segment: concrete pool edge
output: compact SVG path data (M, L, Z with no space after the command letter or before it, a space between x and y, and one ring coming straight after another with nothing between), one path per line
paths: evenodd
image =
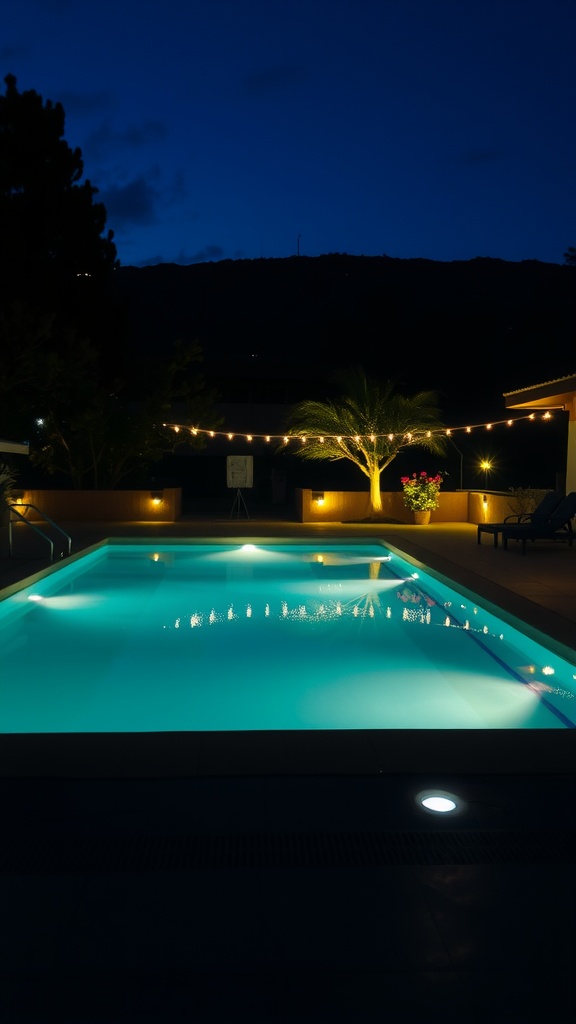
M574 627L572 623L561 621L558 613L552 613L528 598L510 591L506 587L487 580L455 563L447 563L446 558L422 549L416 544L404 539L400 545L397 540L383 537L382 542L389 550L435 578L453 588L459 588L467 599L481 603L485 609L570 663L576 660L576 652L573 641ZM571 638L567 643L566 631Z
M320 731L120 733L92 734L5 734L0 737L0 778L78 778L95 779L180 778L293 775L362 775L432 773L443 774L573 774L576 761L576 730L503 730L372 730Z

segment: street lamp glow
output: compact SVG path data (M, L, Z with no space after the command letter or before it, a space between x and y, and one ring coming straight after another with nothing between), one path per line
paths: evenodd
M492 468L492 462L487 459L483 459L480 464L480 468L484 473L484 485L486 489L487 484L488 474Z

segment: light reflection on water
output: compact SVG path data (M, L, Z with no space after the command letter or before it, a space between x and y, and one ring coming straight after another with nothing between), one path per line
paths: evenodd
M378 544L353 545L259 545L249 549L231 545L114 546L72 564L0 603L4 643L0 656L0 729L5 732L292 729L573 728L575 667L456 592L453 586L419 571Z

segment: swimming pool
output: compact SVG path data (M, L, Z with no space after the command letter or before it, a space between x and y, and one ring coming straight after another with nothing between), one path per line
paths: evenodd
M499 619L478 600L463 596L449 582L420 570L381 543L316 541L308 543L106 543L0 602L0 622L3 638L0 654L0 733L6 735L200 733L445 730L568 730L576 725L576 667L522 632L521 625Z

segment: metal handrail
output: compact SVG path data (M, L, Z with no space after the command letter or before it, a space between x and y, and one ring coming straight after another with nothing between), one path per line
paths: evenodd
M9 525L9 553L11 558L13 549L12 544L12 523L13 525L12 513L21 521L30 527L47 541L50 546L50 559L54 560L54 542L42 529L24 515L16 510L19 508L31 509L38 513L42 518L67 539L68 545L68 556L71 552L72 539L69 534L36 506L34 504L17 502L9 506L10 513L8 527Z

